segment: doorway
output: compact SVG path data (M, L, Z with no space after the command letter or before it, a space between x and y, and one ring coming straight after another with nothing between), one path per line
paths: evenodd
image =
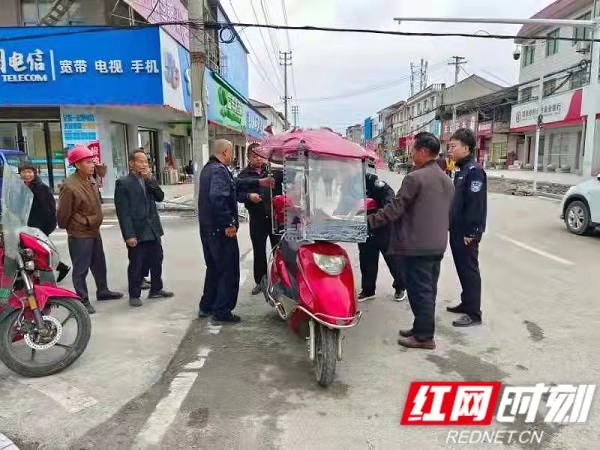
M148 156L150 168L151 168L153 175L157 180L160 180L160 169L158 149L158 134L156 130L149 129L138 127L138 143L140 148L143 148Z

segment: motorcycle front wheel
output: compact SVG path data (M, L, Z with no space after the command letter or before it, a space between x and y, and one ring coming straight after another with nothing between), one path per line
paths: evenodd
M0 323L0 360L11 370L25 377L42 377L52 375L60 372L75 362L86 349L91 335L91 322L89 314L81 302L77 300L53 298L49 299L43 312L44 329L41 333L29 319L32 314L27 314L22 319L20 310L13 312ZM63 341L63 336L67 341L69 336L73 338L71 342L67 343ZM70 325L76 325L76 331L71 330Z
M339 332L338 330L334 330L319 324L315 334L315 374L318 384L324 387L328 386L334 381L337 359Z

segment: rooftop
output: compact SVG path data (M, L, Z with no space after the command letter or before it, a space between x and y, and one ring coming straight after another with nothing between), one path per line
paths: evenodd
M534 19L566 19L581 10L587 7L591 7L593 4L593 0L557 0L531 17ZM550 27L547 25L526 24L520 29L517 36L522 37L535 35ZM522 39L517 38L515 42L521 43Z

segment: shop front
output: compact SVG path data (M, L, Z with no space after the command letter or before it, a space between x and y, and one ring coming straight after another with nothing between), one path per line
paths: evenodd
M466 128L471 130L475 133L477 131L478 121L478 113L471 113L467 114L459 115L456 120L456 129ZM444 120L442 123L440 140L441 140L443 152L447 154L448 147L448 143L454 131L453 126L453 120Z
M250 105L248 105L247 112L247 140L248 144L255 143L259 143L263 141L266 137L265 129L267 126L267 118L263 115L260 112Z
M0 46L0 147L19 149L29 154L44 180L56 191L72 170L67 164L65 150L77 145L84 145L95 151L100 162L107 165L107 177L101 182L104 198L112 198L115 179L128 172L128 153L137 147L146 149L156 176L163 182L168 152L168 144L172 145L169 124L189 120L191 108L189 80L189 53L160 28L117 29L100 27L45 27L40 28L7 28L2 30L6 38L27 35L27 39L6 40Z
M581 113L582 109L583 88L545 98L542 105L543 127L541 131L538 161L538 170L582 174L582 168L584 148L584 125L585 119ZM511 134L520 135L524 142L519 148L517 157L525 164L533 168L535 157L535 137L539 111L536 101L514 106L511 115Z

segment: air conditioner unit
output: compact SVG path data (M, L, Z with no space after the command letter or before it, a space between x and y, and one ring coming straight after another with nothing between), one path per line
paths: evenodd
M586 53L590 52L591 48L591 42L587 41L578 41L576 46L577 50L575 50L579 53Z

